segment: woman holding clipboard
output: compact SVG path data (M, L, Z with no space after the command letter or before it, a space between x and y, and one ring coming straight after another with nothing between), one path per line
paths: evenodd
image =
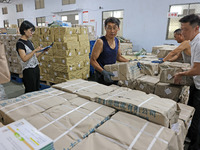
M16 45L16 49L20 57L22 66L23 76L23 81L25 88L25 93L34 91L38 91L40 86L40 72L38 64L39 64L37 57L43 53L42 49L41 47L37 47L35 50L33 43L28 39L31 38L35 30L35 26L31 23L28 21L23 21L21 25L19 31L20 29L21 38L17 41ZM45 51L48 50L49 49L45 49ZM41 52L39 52L40 50Z

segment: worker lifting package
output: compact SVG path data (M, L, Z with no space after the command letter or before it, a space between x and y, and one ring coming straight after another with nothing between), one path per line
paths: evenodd
M140 70L137 65L137 62L125 62L121 63L118 63L109 65L105 65L104 68L105 70L113 73L115 75L110 78L113 80L125 80L136 79L139 75L140 77Z
M150 61L139 61L141 70L141 74L142 73L146 75L155 76L159 74L159 67L158 63L153 63Z
M177 48L177 46L169 45L162 45L160 46L156 46L152 47L152 54L158 55L156 56L159 58L163 58L167 56L168 54L169 53L176 48Z
M179 72L182 72L187 71L191 69L189 64L187 63L171 62L165 62L162 64L160 64L160 70L161 68L160 75L160 82L167 83L175 84L174 81L174 75ZM177 85L192 85L193 81L193 78L188 76L182 76L181 79L180 83Z
M147 76L143 76L137 79L136 82L137 84L135 88L137 89L135 90L139 90L144 92L148 94L150 93L154 93L155 91L156 84L159 82L159 78L156 76L151 76L145 75Z
M86 149L91 149L100 150L104 149L109 150L137 150L144 150L148 149L157 150L165 150L163 149L175 150L179 149L176 137L175 132L165 127L158 125L152 123L140 118L130 114L122 112L117 112L116 114L111 117L111 119L107 121L97 129L95 133L93 133L86 138L73 148L73 150Z
M148 120L151 122L168 127L173 124L177 122L178 118L178 115L180 110L176 102L173 101L173 100L161 98L155 95L155 97L153 94L149 95L141 91L133 90L122 88L118 88L118 89L114 91L107 94L102 95L95 98L95 101L102 104L115 108L115 109L124 111L130 113Z

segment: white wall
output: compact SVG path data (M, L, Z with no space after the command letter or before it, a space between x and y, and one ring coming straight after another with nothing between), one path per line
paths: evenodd
M71 11L69 13L79 12L79 23L82 23L82 11L88 11L89 20L95 20L95 22L87 23L95 26L98 37L101 35L102 23L102 11L124 9L124 15L123 36L133 42L134 50L138 51L142 48L147 49L150 53L152 46L163 44L176 44L176 41L172 40L165 40L166 36L167 26L168 21L167 17L167 13L169 10L169 5L175 4L192 3L199 2L199 0L75 0L78 2L75 4L62 6L62 0L45 0L45 9L35 10L35 5L34 0L13 0L13 3L9 4L4 4L0 3L0 10L2 10L2 7L8 7L8 14L3 16L0 12L0 27L3 27L3 20L9 20L9 24L17 24L17 18L23 18L30 21L34 24L36 24L35 17L41 17L46 16L46 21L50 23L53 19L53 15L57 12L63 12ZM21 4L19 3L23 3L23 7L24 11L16 14L16 4ZM56 13L56 19L60 19L61 13ZM101 5L102 9L98 9Z

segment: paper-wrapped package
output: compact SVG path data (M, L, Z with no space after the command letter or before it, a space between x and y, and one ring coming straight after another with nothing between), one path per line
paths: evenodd
M121 63L118 63L109 65L105 65L104 68L105 70L113 73L115 75L110 78L113 80L125 80L136 79L139 75L140 77L140 70L137 65L137 62L125 62Z
M148 95L141 91L126 89L122 88L118 88L118 89L114 91L107 94L102 95L95 98L95 101L102 104L112 107L118 110L124 111L135 115L148 120L154 123L162 125L166 127L168 127L172 124L176 123L178 119L178 115L180 110L178 106L175 101L168 99L160 98L157 96L152 95L154 94Z
M150 93L154 93L155 91L156 84L159 82L159 78L157 76L153 76L145 75L147 76L143 76L139 78L136 80L137 84L136 88L134 89L142 91L148 94Z
M28 121L40 131L55 141L54 142L55 149L61 150L62 149L69 149L76 145L78 142L82 140L90 134L98 127L110 118L108 117L113 114L115 111L115 109L93 102L87 100L79 97L77 97L77 98L69 100L62 104L57 106L55 106L41 113L36 114L26 119Z
M167 98L171 99L175 101L179 101L179 97L182 91L183 86L177 85L172 85L168 83L164 83L158 82L160 83L157 83L155 90L155 94L163 98Z
M68 100L72 94L68 93L55 89L51 89L53 88L49 89L48 89L41 92L34 92L25 94L16 98L11 99L2 101L0 103L0 113L3 124L7 124L20 119L29 117L38 113L40 113L54 106L59 105L66 102L67 100L66 98L63 98L63 95L67 95L65 97L69 96ZM72 98L77 96L78 95L74 95Z
M140 62L141 72L142 73L148 75L154 76L159 74L159 67L158 63L153 63L150 61L140 61L139 64Z
M112 118L99 127L96 132L90 135L76 146L72 149L75 150L83 149L98 150L103 150L101 149L110 150L137 150L144 150L149 149L156 150L160 149L161 150L167 149L171 150L175 150L179 149L176 137L175 132L165 127L151 123L145 120L130 114L121 112L119 112L112 116Z

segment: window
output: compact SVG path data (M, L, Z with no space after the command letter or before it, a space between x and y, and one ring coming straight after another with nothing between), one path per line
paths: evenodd
M17 4L16 7L16 11L19 12L23 12L23 4Z
M40 9L44 8L44 0L35 0L35 9Z
M45 18L46 17L39 17L37 18L36 19L36 25L39 26L45 26L45 21L46 23Z
M166 38L167 39L169 40L174 39L174 31L179 28L180 28L181 24L180 24L179 20L183 17L190 14L194 14L194 13L198 15L200 15L200 3L195 3L191 4L187 4L175 5L171 5L169 9L170 14L171 13L175 12L173 13L178 13L178 15L179 16L175 17L168 18L168 22Z
M62 21L65 22L70 22L72 24L78 24L79 18L78 14L70 14L68 15L62 16ZM77 16L78 16L78 17L77 18Z
M18 25L19 28L21 24L24 20L24 18L19 18L21 19L17 19Z
M3 7L2 10L2 14L8 14L7 7Z
M62 5L63 5L76 4L76 0L62 0Z
M3 22L4 24L4 28L5 28L9 27L9 23L8 20L4 20Z
M103 17L102 26L102 33L104 36L106 32L105 31L104 24L105 20L109 17L115 17L119 19L120 21L120 30L118 31L118 35L121 36L123 36L123 10L116 10L114 11L107 11L103 12L103 16L102 19Z

